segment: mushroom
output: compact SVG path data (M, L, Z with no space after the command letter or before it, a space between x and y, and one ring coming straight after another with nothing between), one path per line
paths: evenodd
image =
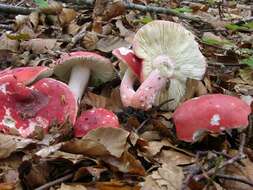
M178 139L189 142L195 142L199 136L201 132L207 131L213 133L220 133L225 130L229 129L238 128L243 128L247 127L249 122L248 117L251 112L250 106L242 100L236 97L226 95L218 94L211 94L209 95L205 95L195 98L189 100L185 102L177 108L173 115L173 120L176 127L176 131Z
M13 74L7 74L0 77L0 105L1 103L0 112L0 130L5 133L18 134L24 137L32 137L34 133L37 128L42 128L44 132L47 132L50 126L54 124L62 124L68 121L72 124L74 124L76 119L77 111L77 103L73 94L70 90L67 85L59 81L53 79L47 78L42 79L38 81L29 87L25 86L24 83L18 81ZM28 78L24 81L28 81Z
M121 76L125 73L128 68L128 66L131 70L136 76L138 79L140 76L142 64L142 60L137 57L136 56L133 51L129 49L124 47L119 47L121 48L114 49L112 52L112 54L120 60L120 64L119 64L121 75Z
M84 136L91 130L102 127L109 127L118 128L119 126L119 122L117 116L112 112L106 109L102 108L93 108L93 109L82 112L82 113L77 120L74 126L74 133L75 137L82 137Z
M110 60L100 55L90 52L78 51L62 55L61 58L56 61L56 66L54 67L54 71L55 75L59 77L62 80L67 81L69 80L68 84L71 90L74 94L78 102L81 100L84 91L86 87L91 75L91 83L95 85L99 84L99 83L108 81L112 79L114 75L113 65L111 64Z
M189 31L185 29L182 25L168 21L162 21L158 20L149 23L143 26L136 34L133 41L133 50L137 57L142 60L142 66L140 75L141 85L136 93L129 85L133 85L133 76L131 72L125 72L121 85L121 89L123 92L122 98L128 99L128 103L130 102L132 107L144 109L148 109L155 104L159 104L165 100L173 99L168 108L175 108L185 93L186 84L187 78L201 80L206 70L206 65L204 56L200 52L198 44L194 39L194 35Z
M34 82L42 78L48 77L52 75L53 71L49 68L45 66L36 66L34 67L23 67L11 69L6 69L2 71L0 71L0 77L4 76L9 74L14 76L17 80L19 82L21 82L25 84L26 85L32 84Z

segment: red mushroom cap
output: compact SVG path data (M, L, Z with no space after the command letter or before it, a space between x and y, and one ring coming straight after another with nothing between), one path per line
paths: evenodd
M173 118L176 128L177 137L181 140L189 142L194 142L199 132L206 131L213 133L219 133L227 129L238 128L243 128L247 127L248 123L248 116L251 112L250 106L243 101L238 98L231 96L219 94L212 94L210 95L204 95L187 101L177 108L173 115Z
M10 74L14 76L17 80L19 82L21 82L27 85L32 83L36 80L38 80L42 78L48 77L52 75L53 71L49 68L45 66L38 66L34 67L23 67L11 69L7 69L2 71L0 71L0 77L4 76L5 75Z
M37 126L43 128L46 133L50 125L57 123L58 124L62 124L69 120L73 125L76 119L77 111L78 107L75 99L73 93L69 89L67 85L63 83L53 79L47 78L40 80L31 86L27 88L23 83L17 82L17 79L12 75L6 75L0 78L0 130L5 133L13 133L18 134L24 137L31 137Z
M74 133L75 137L82 137L88 133L91 130L102 127L109 127L118 128L119 126L119 122L117 116L112 112L106 109L102 108L93 108L93 109L83 112L79 117L76 122L74 126Z
M124 47L119 48L115 49L112 52L113 55L115 56L121 61L128 66L137 77L140 78L141 71L142 67L142 60L137 57L132 50L128 49Z

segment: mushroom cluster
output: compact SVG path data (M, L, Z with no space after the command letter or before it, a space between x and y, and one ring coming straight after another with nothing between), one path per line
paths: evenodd
M172 99L167 108L174 109L179 103L185 92L187 78L192 79L201 80L206 70L206 64L204 56L200 52L198 44L195 40L193 34L181 25L173 22L156 20L145 25L137 31L133 41L133 51L121 48L114 51L114 55L122 62L127 64L124 69L126 70L120 88L122 101L124 105L146 110L152 107L152 105L156 105L168 100ZM133 85L137 77L140 80L141 84L137 91L133 90Z

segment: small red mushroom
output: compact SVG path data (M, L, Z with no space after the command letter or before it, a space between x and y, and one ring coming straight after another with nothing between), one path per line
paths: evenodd
M24 137L33 137L33 132L34 134L36 128L42 128L46 133L49 127L54 124L62 124L68 121L72 124L75 122L78 108L77 103L73 94L70 90L67 85L59 81L53 79L47 78L42 79L32 85L28 87L22 83L17 81L17 79L12 74L8 74L0 77L0 131L7 133L13 134L18 134Z
M106 109L102 108L93 108L93 109L83 112L79 117L76 122L74 126L74 133L75 137L82 137L88 133L91 130L102 127L109 127L118 128L119 126L119 122L117 116L112 112Z
M189 100L185 102L177 108L173 115L173 119L176 127L176 131L178 139L189 142L195 142L200 132L207 131L213 133L220 133L225 130L229 129L238 128L243 128L247 127L249 122L248 117L251 112L250 106L239 98L231 96L219 94L213 94L209 95L205 95Z

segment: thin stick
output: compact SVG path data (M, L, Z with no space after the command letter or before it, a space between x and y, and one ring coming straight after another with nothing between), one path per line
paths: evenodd
M18 6L16 6L4 4L0 4L0 13L16 14L28 15L32 12L38 10L33 8L29 8Z
M65 176L50 182L43 185L35 189L36 190L43 190L48 189L48 188L60 183L72 178L73 177L73 173L69 174Z
M253 181L251 181L245 178L238 176L233 176L220 174L216 174L216 177L224 179L229 180L237 181L248 185L253 187Z

